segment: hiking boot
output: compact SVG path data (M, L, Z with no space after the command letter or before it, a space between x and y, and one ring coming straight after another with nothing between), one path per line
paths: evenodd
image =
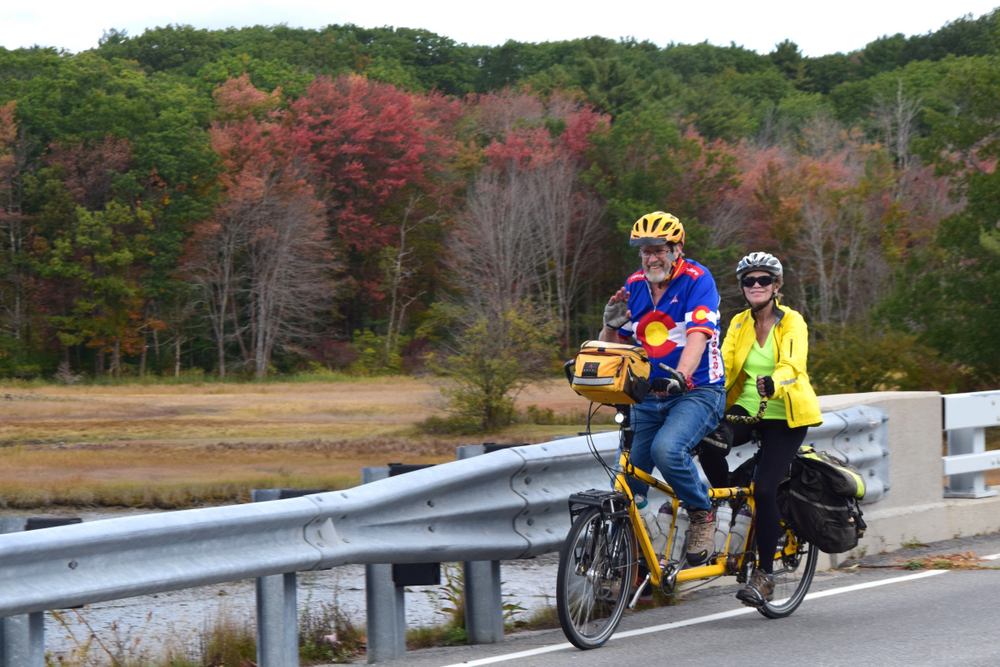
M772 600L775 585L772 575L763 571L758 569L754 569L747 584L736 593L736 597L747 606L756 607L760 607L766 602Z
M714 552L715 542L715 526L716 518L715 507L710 510L689 510L688 514L690 521L687 532L685 558L689 566L700 565L706 563Z

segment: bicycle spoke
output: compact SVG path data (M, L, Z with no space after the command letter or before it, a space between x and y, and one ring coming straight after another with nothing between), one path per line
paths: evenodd
M609 520L602 517L599 509L595 507L586 510L578 516L571 529L561 554L557 590L557 601L560 620L567 637L580 648L594 648L603 644L611 636L623 613L632 573L634 561L627 518L619 517Z

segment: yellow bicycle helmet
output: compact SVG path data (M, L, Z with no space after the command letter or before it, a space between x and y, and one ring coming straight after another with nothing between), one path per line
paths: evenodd
M684 227L677 217L669 213L658 211L641 216L633 225L630 235L630 246L663 245L669 243L684 243L685 237Z

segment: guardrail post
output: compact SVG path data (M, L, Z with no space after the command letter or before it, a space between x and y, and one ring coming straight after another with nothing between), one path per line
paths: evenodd
M463 563L465 612L466 629L469 642L475 644L497 643L502 641L504 631L503 608L499 561L467 561ZM518 445L497 445L493 443L485 443L481 445L466 445L456 448L456 458L460 460L477 456L504 448Z
M44 612L33 612L22 615L0 618L0 667L45 667ZM33 530L82 522L80 518L54 518L36 517L25 519L13 517L0 520L0 533L19 532L23 530Z
M463 565L465 592L465 618L468 641L475 644L496 643L502 641L504 629L499 561L465 561Z
M257 663L263 667L298 667L299 661L297 614L297 574L293 572L256 578L255 584L256 596L256 641ZM311 490L253 489L251 499L255 502L275 500L298 496L316 492Z
M365 566L366 596L367 663L385 662L401 656L406 652L405 637L405 612L403 588L395 585L391 564L369 564ZM389 477L388 467L364 467L362 471L362 484Z
M370 564L365 566L366 590L367 662L372 663L388 661L403 656L406 650L405 637L405 615L404 588L396 586L393 580L392 564Z
M4 667L45 667L44 622L44 612L33 613L0 619L0 664Z
M406 651L405 593L406 586L440 585L440 562L392 564L373 564L366 566L366 589L368 641L367 649L368 663L374 663L402 656ZM366 483L429 467L434 464L412 464L390 463L384 468L362 468L362 482Z
M256 578L256 611L257 623L256 644L258 664L264 667L297 667L299 663L297 618L297 577L294 572Z

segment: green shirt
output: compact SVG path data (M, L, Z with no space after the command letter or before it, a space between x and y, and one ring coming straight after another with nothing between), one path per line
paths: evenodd
M772 326L762 347L755 338L742 369L746 372L747 378L737 404L744 408L751 415L755 415L759 408L760 397L757 391L756 380L757 376L771 376L774 372L776 363L774 349L774 327ZM765 419L777 419L786 420L786 411L783 399L771 398L768 403L764 416Z

